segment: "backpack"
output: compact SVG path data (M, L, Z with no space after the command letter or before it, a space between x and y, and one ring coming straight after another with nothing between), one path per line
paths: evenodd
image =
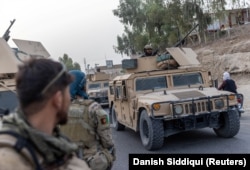
M34 147L31 142L30 142L19 134L13 131L0 131L0 135L5 134L9 135L16 138L16 141L14 145L10 143L8 144L11 146L19 153L22 152L23 147L24 148L26 148L30 154L32 158L36 168L34 169L37 170L41 170L43 169L39 163L38 159L34 150ZM0 145L2 142L0 137L0 139ZM4 144L6 144L5 142Z

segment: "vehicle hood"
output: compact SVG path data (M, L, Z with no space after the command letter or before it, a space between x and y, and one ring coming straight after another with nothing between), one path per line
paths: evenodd
M138 101L140 103L146 104L150 104L158 102L171 101L178 101L188 99L204 97L211 96L215 96L225 94L231 94L230 92L224 91L220 91L215 88L204 88L201 90L200 90L197 88L189 88L191 89L186 89L170 90L166 90L165 94L164 91L151 92L137 95Z

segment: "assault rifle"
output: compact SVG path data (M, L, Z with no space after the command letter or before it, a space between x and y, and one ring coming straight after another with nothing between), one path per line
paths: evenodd
M10 37L9 33L10 35L10 29L14 23L15 21L15 19L14 18L11 22L10 20L10 25L6 31L5 32L3 36L1 37L6 40L6 43L9 39Z
M189 35L190 33L191 35L191 33L199 24L195 25L184 37L185 38L183 38L174 45L174 47L177 47L181 45L181 43L182 45L185 40Z

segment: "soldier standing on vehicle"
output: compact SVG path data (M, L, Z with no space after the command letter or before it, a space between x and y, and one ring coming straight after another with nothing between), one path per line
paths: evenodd
M74 94L71 94L72 99L72 103L69 110L69 121L70 123L64 126L61 126L61 131L70 138L74 142L78 143L79 147L79 152L85 161L86 160L92 170L110 170L116 158L115 155L115 150L113 141L109 122L107 113L103 109L100 104L99 104L93 100L86 100L81 97ZM71 82L71 87L77 87L76 79L72 84ZM82 72L79 69L78 72Z
M151 45L145 45L144 48L144 53L141 57L153 56L157 54L157 51L153 51L153 49Z
M61 134L57 125L62 125L67 123L68 117L67 113L69 108L70 102L69 84L72 82L73 78L66 70L66 69L61 63L48 59L41 58L39 59L32 59L28 60L19 66L19 70L16 75L16 89L20 105L16 112L3 117L2 126L0 129L0 170L49 170L60 170L90 170L86 162L80 159L76 156L77 149L77 145L71 142Z

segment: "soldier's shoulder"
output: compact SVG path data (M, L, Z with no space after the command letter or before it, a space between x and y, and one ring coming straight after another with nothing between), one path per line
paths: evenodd
M0 147L0 170L12 169L16 169L18 166L18 169L23 170L23 169L27 170L31 170L35 168L31 166L33 165L26 159L25 158L22 154L18 153L13 147L10 147L5 145L4 147Z

